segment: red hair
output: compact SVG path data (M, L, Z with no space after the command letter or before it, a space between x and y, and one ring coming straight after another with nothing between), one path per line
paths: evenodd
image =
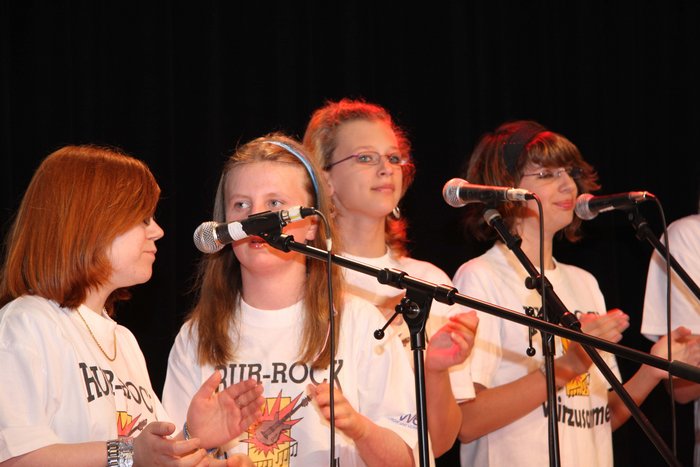
M0 279L0 307L23 294L36 295L55 301L64 307L74 308L83 303L89 290L99 287L109 279L112 269L106 253L113 240L136 224L153 215L160 193L160 189L149 169L144 163L116 150L92 146L66 146L49 155L37 169L27 189L6 240L6 255ZM126 289L117 289L107 299L106 307L109 314L113 313L113 302L130 297Z

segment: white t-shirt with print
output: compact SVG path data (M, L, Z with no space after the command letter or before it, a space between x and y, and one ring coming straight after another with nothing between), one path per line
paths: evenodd
M253 376L263 384L265 403L262 420L225 448L227 452L247 454L257 466L296 466L329 465L330 434L329 425L313 403L307 400L307 385L320 383L328 380L328 369L316 370L298 361L303 324L303 306L301 302L287 308L276 310L259 310L241 301L239 328L231 331L230 339L237 344L235 360L220 368L223 374L222 388ZM395 338L385 337L389 342L375 341L372 332L384 322L377 309L364 301L353 299L345 303L340 322L340 336L336 360L336 382L351 405L374 422L397 433L412 449L417 441L416 431L414 387L410 368L403 357L400 342ZM197 337L191 331L190 324L186 323L182 328L171 351L163 397L164 404L177 423L184 423L188 401L199 387L215 370L210 365L200 366L197 361ZM336 454L342 466L364 466L352 440L336 429Z
M23 296L9 303L0 310L0 389L0 462L52 444L109 440L122 436L137 436L147 423L168 418L152 388L144 357L132 333L104 314L100 316L83 305L76 310L63 308L54 302L35 296ZM117 346L116 359L112 362L105 357L94 340L98 341L107 354L112 356L115 331ZM94 335L93 339L78 312L82 315Z
M609 385L597 368L593 366L588 371L571 381L557 393L558 432L562 466L609 466L613 464L612 440L608 402ZM474 350L470 358L473 381L487 388L492 388L511 382L537 370L543 363L541 340L539 332L533 337L533 345L538 353L533 357L527 357L528 327L478 311L479 323ZM462 265L454 276L454 283L463 294L522 313L530 306L536 312L541 308L541 298L538 292L525 287L526 272L515 256L502 243L498 242L483 255ZM470 443L461 445L461 462L463 466L527 466L540 467L548 464L548 426L546 405L542 404L527 415ZM593 276L582 269L555 261L556 268L545 272L555 292L570 311L578 315L585 313L604 314L606 310L603 297ZM603 358L619 379L619 372L613 355L602 352ZM555 337L556 355L563 355L568 344Z

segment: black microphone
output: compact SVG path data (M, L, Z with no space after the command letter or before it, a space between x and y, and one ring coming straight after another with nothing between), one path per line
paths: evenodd
M575 208L575 213L581 220L590 220L596 217L598 213L616 209L630 207L643 201L655 198L654 194L644 191L633 191L609 195L595 196L589 193L582 194L577 198Z
M464 206L469 203L479 202L484 203L491 202L524 201L535 198L534 194L524 189L495 186L474 185L463 179L455 178L448 181L443 188L443 197L450 206L458 208Z
M196 247L203 253L214 253L222 249L225 245L252 235L263 235L274 231L290 223L298 221L316 213L315 208L297 206L286 210L261 212L250 216L244 220L225 223L220 223L213 221L204 222L194 232L193 239Z

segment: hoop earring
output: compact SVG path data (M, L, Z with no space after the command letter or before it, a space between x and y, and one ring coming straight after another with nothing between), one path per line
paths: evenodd
M401 212L399 206L397 205L398 206L394 207L390 215L396 220L400 220L401 218Z

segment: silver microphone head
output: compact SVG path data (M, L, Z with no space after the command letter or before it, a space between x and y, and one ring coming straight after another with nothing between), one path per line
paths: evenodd
M589 200L594 196L590 193L584 193L579 195L576 201L574 210L577 217L583 220L591 220L596 217L598 213L592 211L589 207Z
M217 240L216 233L217 222L213 221L208 221L201 224L195 231L193 237L194 243L198 250L204 253L215 253L221 250L225 246Z
M453 207L458 208L465 206L467 203L459 198L459 192L460 188L468 184L468 181L458 178L453 178L447 182L444 186L443 191L443 197L447 204Z

